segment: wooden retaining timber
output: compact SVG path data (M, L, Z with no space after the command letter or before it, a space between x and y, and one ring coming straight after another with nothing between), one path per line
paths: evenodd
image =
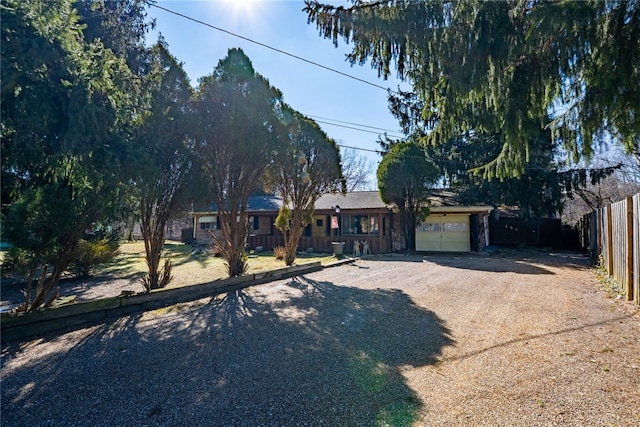
M74 303L26 313L1 313L0 318L1 339L3 343L81 327L101 322L109 318L122 316L137 312L151 310L208 297L239 290L251 286L302 275L321 270L323 267L319 261L316 262L211 282L202 284L171 288L157 289L147 293L114 297L78 303ZM354 261L347 259L335 264Z

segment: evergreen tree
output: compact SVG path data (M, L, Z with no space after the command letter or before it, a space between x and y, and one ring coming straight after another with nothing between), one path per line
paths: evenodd
M3 233L17 250L22 250L29 257L30 267L26 300L21 309L32 310L50 302L55 296L55 285L76 254L78 243L95 224L116 214L123 191L119 166L126 150L126 131L135 102L136 84L124 60L116 56L98 40L88 43L84 40L80 20L70 0L35 0L27 2L9 0L0 4L2 27L2 88L1 97L2 119L2 190L6 219L3 223ZM32 284L37 281L36 292L31 300Z
M377 173L378 184L381 198L384 202L394 204L399 213L400 222L406 245L408 250L415 250L415 227L428 215L429 189L439 180L440 172L435 164L426 158L424 150L412 142L399 142L394 144L384 156L378 168Z
M243 274L246 270L245 244L248 233L247 199L256 188L265 169L273 160L279 143L277 127L283 117L280 113L282 104L280 92L269 85L267 80L255 72L250 60L240 49L231 49L226 57L221 60L212 74L201 79L193 107L195 120L198 126L193 128L194 148L204 168L220 220L221 236L215 236L217 248L227 261L228 275L232 277Z
M541 0L504 2L475 0L458 2L393 0L381 2L354 1L353 7L337 7L312 1L305 1L309 20L316 23L321 35L338 43L340 37L354 45L348 59L353 63L363 64L369 61L382 77L390 76L394 66L399 76L408 79L413 86L414 97L422 101L419 113L407 106L408 117L423 124L430 131L423 136L423 143L444 143L453 137L472 131L482 134L499 135L501 149L495 160L486 166L485 175L503 177L522 175L530 158L530 139L547 126L551 129L554 142L563 146L577 159L581 156L589 157L595 144L605 132L622 142L630 153L640 153L640 33L640 4L636 1L570 1L552 2ZM550 110L553 114L551 121L545 120Z
M311 223L316 200L324 194L341 191L345 193L345 183L341 172L339 151L335 141L329 138L313 120L287 108L283 113L289 118L281 129L281 139L277 157L267 170L265 180L267 187L283 199L283 205L276 220L276 227L283 233L285 241L285 264L292 265L295 260L299 241L306 226Z
M144 106L137 119L138 123L134 133L132 155L129 164L133 173L133 182L139 198L141 229L145 244L145 257L149 272L143 279L143 284L147 290L161 288L167 285L171 279L171 262L167 259L161 270L160 261L165 241L165 229L168 221L184 208L188 199L187 186L189 179L193 174L193 157L190 149L188 136L189 124L189 105L192 91L186 74L179 63L170 55L164 42L160 40L151 50L143 84Z

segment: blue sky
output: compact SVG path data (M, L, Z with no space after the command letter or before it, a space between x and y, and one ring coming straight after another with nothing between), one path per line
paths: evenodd
M200 77L210 74L230 48L240 47L252 61L255 70L269 80L271 85L281 90L287 103L295 109L319 122L330 122L349 127L357 127L368 132L323 123L319 123L325 132L340 144L366 150L378 150L378 133L383 134L385 128L392 137L401 135L397 120L388 112L387 91L333 72L154 7L149 7L148 16L156 19L156 31L148 36L148 43L156 42L158 32L163 35L171 52L183 65L194 87ZM329 39L321 38L314 24L307 24L307 16L302 10L304 2L295 0L159 0L157 5L214 26L380 86L396 89L401 82L394 78L384 81L368 64L351 66L344 58L351 48L341 40L337 49ZM375 185L375 170L381 158L378 154L360 150L357 154L365 156L375 163L370 180ZM334 1L334 5L347 5L351 3ZM366 126L355 126L349 123Z

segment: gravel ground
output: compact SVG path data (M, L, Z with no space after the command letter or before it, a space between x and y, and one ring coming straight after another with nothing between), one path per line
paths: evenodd
M240 292L130 316L92 327L42 339L2 345L1 426L410 426L477 426L640 426L640 310L632 304L608 297L581 255L523 252L482 256L375 257L290 280L261 285Z

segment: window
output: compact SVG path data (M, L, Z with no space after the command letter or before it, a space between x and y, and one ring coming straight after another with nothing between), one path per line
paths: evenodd
M251 224L252 230L259 230L260 226L259 216L249 216L249 224Z
M466 223L444 223L443 226L443 231L446 232L466 232L468 231L468 227Z
M362 215L341 215L341 226L343 235L376 235L379 233L378 222L378 216Z
M199 224L199 228L203 230L210 229L216 229L217 227L217 217L215 216L203 216L198 219Z
M440 232L441 230L441 224L439 223L421 223L418 227L418 231L427 232Z

